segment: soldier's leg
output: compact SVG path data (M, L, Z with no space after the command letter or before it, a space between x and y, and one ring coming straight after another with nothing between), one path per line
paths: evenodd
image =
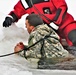
M75 29L71 31L70 31L68 35L69 40L72 42L73 46L76 46L76 29Z
M69 46L68 49L70 52L76 56L76 23L72 23L70 24L65 28L64 33L66 40Z

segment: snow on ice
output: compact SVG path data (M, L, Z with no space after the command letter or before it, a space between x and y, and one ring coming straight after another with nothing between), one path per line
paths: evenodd
M16 45L16 43L21 41L25 43L26 44L27 44L27 40L29 35L24 27L25 27L24 24L24 18L21 19L23 20L20 20L17 24L13 24L13 25L7 28L4 28L2 27L2 23L6 15L6 13L7 15L9 11L12 10L12 9L14 5L18 0L1 0L0 3L0 55L10 53L15 51L13 50L15 45ZM17 55L13 55L9 56L0 58L0 75L76 75L76 71L72 70L42 70L32 69L30 68L30 64L24 59L26 58L23 58ZM75 14L73 14L73 12L76 13L76 11L73 10L75 9L71 9L70 10L71 6L69 4L73 5L73 8L75 7L74 6L76 2L76 0L72 0L75 1L75 2L72 3L71 0L66 0L69 6L70 11L67 11L71 13L72 13L76 20Z

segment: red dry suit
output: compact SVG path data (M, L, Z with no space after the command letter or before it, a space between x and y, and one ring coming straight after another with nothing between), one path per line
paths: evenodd
M65 1L66 0L19 0L17 4L14 6L14 10L9 13L11 15L14 13L16 15L16 19L15 22L19 20L23 15L27 14L36 13L34 14L39 14L44 21L45 23L46 21L46 23L51 25L51 23L57 24L56 25L58 28L57 33L58 31L58 33L61 38L65 38L67 41L69 45L73 45L73 43L69 40L68 35L69 32L75 29L76 29L76 22L75 22L73 17L68 13L67 12L67 5Z

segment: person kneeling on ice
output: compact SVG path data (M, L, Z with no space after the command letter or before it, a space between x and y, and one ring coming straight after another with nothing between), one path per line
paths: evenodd
M25 57L31 64L35 66L35 68L40 68L40 66L44 66L50 64L54 64L59 62L63 60L61 59L67 58L65 57L69 57L69 55L68 51L63 48L59 41L59 37L54 30L48 27L48 25L44 24L42 19L41 19L39 15L33 14L31 14L27 16L26 19L26 23L25 23L28 33L30 34L28 42L28 46L27 47L31 46L32 45L33 45L32 47L31 47L27 50L26 50L26 46L22 43L24 42L21 42L17 43L17 44L14 49L15 52L22 50L24 51L18 53L19 55ZM37 41L41 40L39 39L44 39L40 41L40 42ZM35 43L37 42L38 42L38 43L36 45ZM34 46L33 43L34 44L35 44Z

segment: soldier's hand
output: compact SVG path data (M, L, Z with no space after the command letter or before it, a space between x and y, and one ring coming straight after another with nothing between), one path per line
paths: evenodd
M14 52L16 52L20 51L24 49L24 44L21 42L17 43L17 44L14 48Z
M7 27L11 26L12 22L13 24L13 19L10 17L6 17L4 22L3 23L3 27Z

